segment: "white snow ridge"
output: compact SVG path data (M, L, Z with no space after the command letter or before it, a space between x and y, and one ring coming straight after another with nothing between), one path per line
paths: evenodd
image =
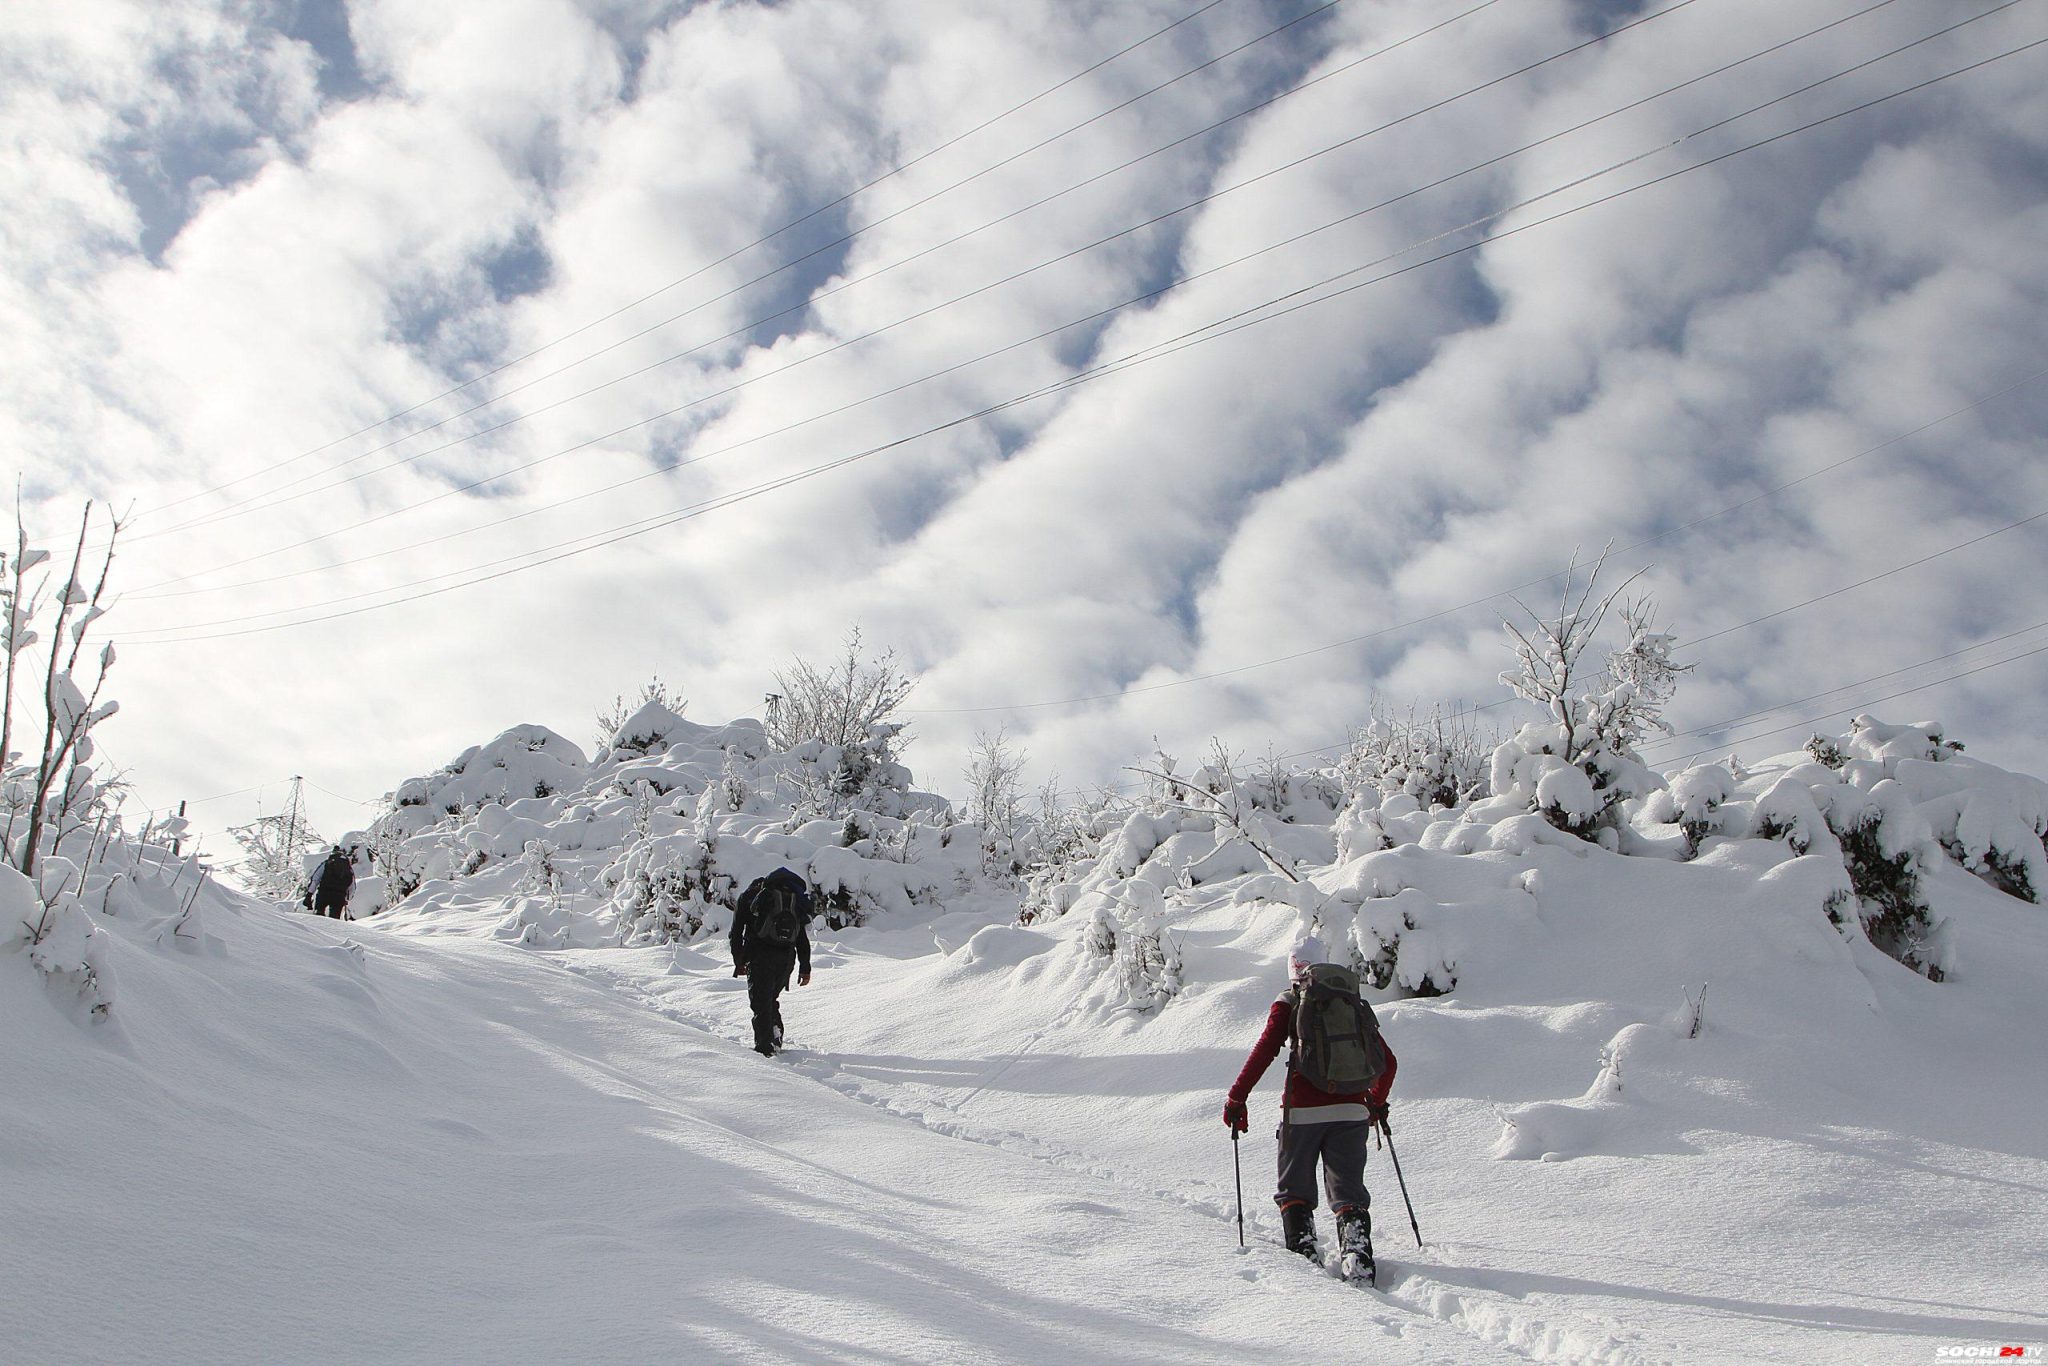
M1908 1361L1974 1345L2048 1345L2048 1098L2039 1077L2048 1024L2048 912L2039 903L2048 786L1956 752L1936 728L1877 724L1741 772L1709 766L1662 779L1608 841L1582 838L1542 815L1546 782L1424 807L1401 772L1202 768L1096 810L991 874L990 841L893 761L812 742L778 751L756 721L706 728L654 707L593 758L543 727L519 727L396 789L388 815L347 842L364 866L351 925L223 890L157 844L106 838L46 860L43 890L0 872L9 937L0 961L5 1109L0 1109L0 1355L10 1361L604 1361L681 1360L1627 1362ZM1238 1249L1232 1156L1219 1105L1306 928L1360 967L1399 1061L1392 1129L1425 1245L1417 1249L1387 1152L1369 1163L1383 1287L1364 1292L1282 1252L1270 1196L1276 1068L1241 1147L1249 1246ZM791 1046L773 1062L748 1052L745 998L722 943L736 890L779 865L805 875L820 899L815 983L785 997ZM1526 731L1494 767L1526 763Z

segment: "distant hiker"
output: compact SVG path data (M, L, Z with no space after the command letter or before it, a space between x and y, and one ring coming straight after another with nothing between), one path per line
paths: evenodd
M785 866L751 884L739 898L730 938L735 975L747 977L756 1052L771 1057L782 1044L783 1026L778 997L788 985L793 968L799 969L798 986L811 982L811 948L806 926L815 909L806 881Z
M1313 1214L1317 1204L1316 1165L1321 1161L1325 1189L1338 1223L1340 1267L1345 1277L1374 1281L1369 1198L1363 1177L1372 1127L1386 1122L1387 1096L1396 1072L1396 1059L1381 1037L1372 1010L1359 994L1357 975L1351 969L1322 961L1327 955L1321 940L1309 935L1290 954L1290 985L1270 1008L1265 1027L1227 1098L1222 1117L1234 1133L1248 1129L1248 1097L1285 1041L1289 1050L1279 1141L1277 1194L1287 1249L1319 1261Z
M320 868L309 883L305 896L305 904L316 914L340 919L348 918L346 910L354 879L354 873L350 860L339 846L334 846Z

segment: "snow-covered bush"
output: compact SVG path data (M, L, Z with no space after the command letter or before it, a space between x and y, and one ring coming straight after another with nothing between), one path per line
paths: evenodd
M1111 973L1116 1001L1124 1008L1141 1013L1156 1010L1182 991L1184 970L1180 948L1168 929L1169 909L1164 891L1157 884L1139 878L1112 881L1090 893L1077 907L1088 915L1083 941L1089 953L1104 959Z
M810 744L816 746L817 768L801 789L801 800L818 814L834 815L854 806L878 806L877 793L906 790L910 774L897 760L908 740L906 723L895 720L916 683L889 649L873 659L863 653L860 630L850 631L842 657L827 667L800 658L775 675L776 691L770 694L765 731L772 747L795 752Z
M1844 784L1830 790L1826 816L1838 842L1854 890L1863 930L1874 945L1910 968L1938 982L1944 975L1922 879L1931 861L1932 831L1914 809L1904 788L1888 779L1878 782L1866 795Z
M59 856L50 856L38 873L42 886L12 867L0 866L0 953L21 951L54 987L73 995L95 1015L105 1015L114 1002L113 980L108 961L109 937L95 923L83 900L84 872Z
M1946 739L1940 722L1889 726L1867 715L1856 717L1844 745L1847 771L1877 773L1902 784L1948 857L1997 888L2025 900L2039 902L2048 891L2048 783L1998 768L1962 754L1962 744Z
M1690 859L1698 856L1704 843L1710 836L1725 833L1723 806L1738 793L1737 780L1729 769L1720 765L1703 765L1687 769L1671 780L1668 789L1652 794L1644 805L1644 819L1654 824L1673 824L1679 827L1684 858Z
M946 894L985 890L974 841L949 838L956 826L943 799L913 790L902 767L827 814L813 798L844 770L843 754L813 738L777 752L757 720L708 727L651 703L623 720L619 739L587 763L569 743L540 727L516 727L434 774L405 782L360 843L394 874L383 883L400 911L417 914L480 895L505 898L513 907L499 933L515 942L536 946L664 943L722 931L739 894L755 879L785 865L810 881L826 930L939 910Z
M655 715L680 717L687 708L687 700L673 696L658 674L653 676L635 698L620 693L609 707L596 714L597 731L595 749L601 754L614 749L636 749L643 753L664 737L641 723Z
M1412 707L1402 716L1375 704L1371 720L1353 733L1336 770L1347 798L1354 800L1366 791L1382 794L1402 793L1415 798L1424 807L1454 808L1486 794L1490 775L1489 754L1493 746L1468 713L1446 713L1440 705L1424 713Z
M579 747L547 728L534 724L509 728L487 744L471 747L446 767L433 774L409 780L398 788L394 797L397 808L420 808L426 815L422 825L443 817L467 817L490 805L503 805L533 797L543 798L577 788L586 779L590 763Z

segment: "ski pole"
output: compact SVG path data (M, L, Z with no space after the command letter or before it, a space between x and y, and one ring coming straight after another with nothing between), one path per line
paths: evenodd
M1398 1154L1394 1146L1390 1128L1382 1117L1378 1123L1395 1170L1417 1244L1419 1250L1423 1245L1416 1218L1398 1159Z
M1238 1231L1241 1249L1245 1246L1244 1213L1242 1190L1241 1165L1238 1143L1240 1135L1239 1131L1233 1128L1231 1132L1233 1148L1233 1163L1236 1186Z

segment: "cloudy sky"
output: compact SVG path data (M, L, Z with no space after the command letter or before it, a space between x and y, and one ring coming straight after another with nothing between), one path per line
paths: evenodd
M1672 711L1682 731L1796 704L1652 753L1667 759L1949 679L1876 708L1896 720L1938 716L1978 752L2047 771L2048 555L2048 510L2048 46L2048 0L1604 0L796 0L686 4L644 0L13 0L0 8L0 424L37 535L70 535L84 498L133 510L116 565L119 717L102 734L146 805L233 792L194 811L205 828L275 809L295 772L330 834L368 819L354 806L518 722L542 722L588 746L596 709L658 672L708 722L756 712L778 666L831 652L852 625L921 672L913 766L950 792L974 732L1004 726L1067 785L1101 781L1152 747L1304 750L1338 741L1373 700L1496 702L1506 589L1540 603L1576 550L1637 570L1698 665Z

